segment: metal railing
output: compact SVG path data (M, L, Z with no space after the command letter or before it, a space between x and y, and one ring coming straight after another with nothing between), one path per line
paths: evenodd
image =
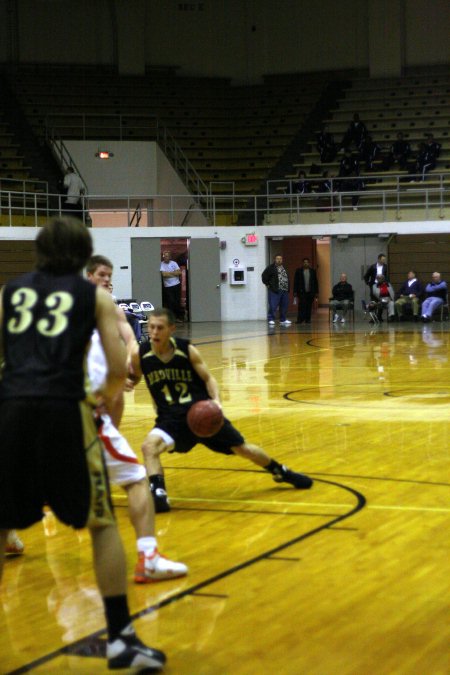
M278 194L297 195L296 187L300 182L305 184L316 194L336 193L343 190L343 186L350 185L357 182L361 183L361 192L366 192L367 187L374 184L382 186L388 184L387 191L392 192L399 192L410 189L415 184L419 187L426 188L428 183L433 183L435 187L444 190L446 186L445 181L450 181L450 173L446 172L440 173L427 173L424 180L422 174L397 174L393 175L381 172L376 174L364 174L359 176L343 177L329 177L323 178L301 177L286 179L273 179L266 182L266 194Z
M88 188L87 184L74 160L63 141L55 129L50 129L46 128L46 140L60 168L65 172L68 167L72 167L77 175L79 176L83 184L85 192L88 193Z
M208 193L208 188L173 136L156 115L120 114L68 113L62 113L47 116L45 121L46 135L47 139L60 138L69 138L83 140L153 140L157 142L190 192L195 195L206 200Z
M425 183L408 185L406 189L395 190L389 189L351 190L302 194L290 194L270 193L263 195L210 194L208 198L209 206L209 218L205 217L204 209L189 195L120 195L116 196L94 195L83 195L79 214L96 227L120 226L129 227L140 213L140 227L164 226L173 227L215 225L235 225L241 216L246 219L242 221L256 226L262 224L313 223L343 221L356 209L359 213L352 215L351 220L373 220L374 212L378 221L384 222L407 216L407 209L414 208L414 215L417 220L418 210L424 220L443 219L447 213L450 218L450 190L443 180L437 188ZM20 191L0 190L0 225L22 225L40 226L47 218L64 213L65 195Z

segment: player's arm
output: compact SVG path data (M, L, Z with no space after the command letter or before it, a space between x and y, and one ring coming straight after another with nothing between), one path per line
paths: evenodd
M213 377L201 355L197 348L190 344L189 347L189 355L192 366L196 372L205 384L209 396L221 407L219 388L216 379Z
M120 336L117 318L116 307L113 302L110 295L103 289L97 286L96 291L96 322L108 366L108 373L101 393L106 401L111 401L122 391L125 381L127 373L126 366L126 348Z

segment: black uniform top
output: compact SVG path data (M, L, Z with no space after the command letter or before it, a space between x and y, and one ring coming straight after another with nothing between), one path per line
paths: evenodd
M35 270L7 283L3 293L3 324L4 366L0 388L0 398L30 397L71 399L82 400L85 396L84 382L85 378L84 366L86 349L95 325L96 287L77 274L57 275Z
M193 367L189 357L188 348L191 341L180 338L171 337L170 340L174 348L173 355L169 362L165 363L152 351L151 343L145 342L140 345L140 355L141 369L150 392L156 404L158 420L168 416L183 419L194 402L210 398L204 382L199 376Z

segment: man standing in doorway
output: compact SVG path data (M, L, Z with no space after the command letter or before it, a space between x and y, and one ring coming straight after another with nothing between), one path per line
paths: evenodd
M310 267L310 262L309 258L304 258L302 267L296 270L294 278L294 296L298 301L298 314L296 323L300 324L304 322L307 324L311 323L311 315L313 302L319 291L317 276L315 270Z
M163 284L162 303L164 307L171 310L181 323L184 319L184 313L181 307L181 277L182 273L180 268L176 262L171 259L171 252L167 250L162 253L163 259L161 263L160 268Z
M269 326L274 326L277 309L279 308L280 325L285 326L291 325L291 322L286 317L289 301L289 280L287 272L283 265L283 257L277 254L274 259L274 263L266 267L262 274L262 282L268 287L268 320Z

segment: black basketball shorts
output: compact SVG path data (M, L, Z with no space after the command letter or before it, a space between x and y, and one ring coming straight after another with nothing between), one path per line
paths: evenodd
M188 453L195 445L200 443L215 452L227 455L234 454L231 448L242 445L245 441L243 437L237 429L236 429L226 417L222 427L217 434L208 438L199 437L192 433L187 424L186 417L180 419L175 417L162 418L158 417L155 424L155 429L161 429L173 439L174 443L174 447L170 452Z
M90 527L100 527L114 523L108 480L104 464L102 447L94 422L92 408L86 403L72 400L40 399L18 399L0 400L0 529L25 528L41 520L43 513L43 505L47 504L62 522L75 528Z

